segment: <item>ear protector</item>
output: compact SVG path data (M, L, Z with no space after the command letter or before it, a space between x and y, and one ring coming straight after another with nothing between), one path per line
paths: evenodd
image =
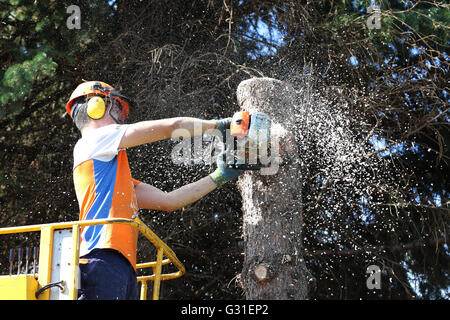
M95 120L97 120L101 118L105 115L106 109L106 105L104 99L98 96L93 96L95 97L90 98L87 104L87 113L89 117Z
M117 123L123 124L129 115L133 101L117 92L114 88L104 82L94 81L86 82L79 85L72 94L69 101L66 105L66 112L74 119L82 106L86 106L87 115L92 119L96 120L100 119L108 112L112 119ZM77 99L83 97L85 97L82 102L74 104Z

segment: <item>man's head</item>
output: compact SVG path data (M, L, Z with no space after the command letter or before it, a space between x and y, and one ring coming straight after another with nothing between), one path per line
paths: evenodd
M116 123L120 124L124 123L129 114L132 101L126 97L121 95L111 86L103 82L95 81L90 81L79 85L72 94L66 106L67 113L71 116L80 131L87 125L93 122L105 124Z

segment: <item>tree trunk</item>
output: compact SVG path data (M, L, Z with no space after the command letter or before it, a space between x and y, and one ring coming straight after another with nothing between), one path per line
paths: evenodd
M312 279L305 265L302 252L301 174L295 144L295 119L294 114L295 92L292 87L278 80L267 78L253 78L240 83L237 90L237 97L240 108L251 112L258 111L268 114L272 119L273 123L282 125L288 132L280 140L280 147L283 160L280 164L275 174L264 175L256 171L246 171L239 179L237 183L243 200L243 229L245 244L245 256L241 280L247 299L251 300L264 299L308 299L308 281Z

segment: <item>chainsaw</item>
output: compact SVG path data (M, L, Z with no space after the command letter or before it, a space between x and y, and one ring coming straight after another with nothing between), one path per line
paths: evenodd
M271 129L271 118L266 114L259 112L240 111L233 115L230 127L230 132L232 139L232 157L231 161L226 161L228 167L243 170L259 170L269 165L268 157L270 145ZM230 144L227 140L227 146L230 147Z

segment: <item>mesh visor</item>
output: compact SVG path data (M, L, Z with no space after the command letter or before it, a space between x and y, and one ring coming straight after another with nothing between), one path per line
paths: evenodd
M131 101L127 98L123 96L110 94L111 102L111 106L109 112L110 115L117 123L124 124L129 115Z

